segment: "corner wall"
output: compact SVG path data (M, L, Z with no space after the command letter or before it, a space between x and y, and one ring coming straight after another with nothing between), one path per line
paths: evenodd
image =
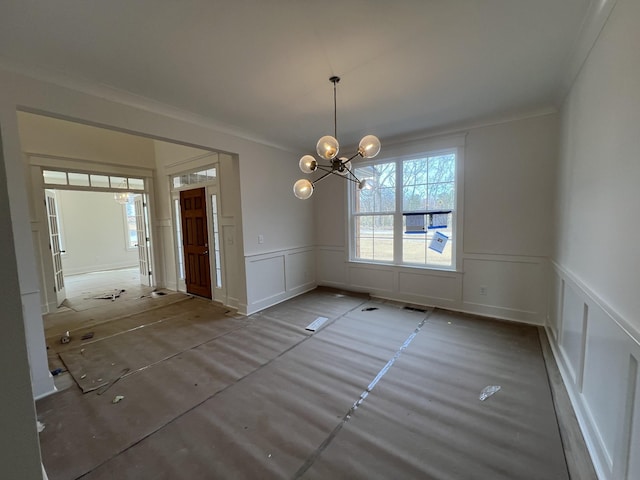
M618 0L564 102L562 115L556 231L556 238L547 331L600 480L630 480L640 478L640 299L637 289L640 284L640 228L636 219L640 206L640 160L640 65L636 48L640 43L640 2L633 0Z
M548 276L548 257L551 251L552 226L549 214L552 209L555 180L553 172L557 148L557 114L546 114L467 130L463 148L462 179L459 184L463 194L462 208L457 211L463 217L463 227L457 238L462 242L457 271L443 271L385 265L373 265L348 261L348 228L346 214L346 182L329 179L320 184L315 194L318 249L317 258L318 284L368 292L377 296L536 324L544 324L546 312L546 283ZM384 147L380 157L404 153L424 152L446 141L446 137L433 137L420 141Z
M3 372L3 384L0 390L0 423L2 430L0 437L0 462L3 478L42 479L42 472L32 388L30 379L29 362L29 354L26 343L22 299L18 277L18 268L14 252L14 235L10 227L11 217L8 190L8 179L5 173L5 162L3 151L0 149L0 249L3 253L0 257L0 269L2 273L3 293L0 297L0 323L2 327L2 336L0 352L0 364L6 367ZM6 132L0 127L0 145Z
M233 153L238 159L238 172L241 187L239 194L242 213L242 223L237 230L238 237L234 238L238 253L239 277L242 286L238 301L249 310L254 305L264 305L265 296L247 288L244 268L249 256L295 248L313 248L312 241L313 222L311 204L298 201L290 191L298 155L215 129L207 120L153 104L142 107L132 106L111 91L104 92L98 87L84 85L68 88L0 69L0 126L3 136L3 150L11 212L11 227L15 240L15 249L6 251L9 257L14 253L17 263L24 317L7 319L11 328L25 329L34 396L40 396L55 391L48 369L41 311L41 298L38 270L29 220L30 216L27 197L27 175L23 162L17 115L19 109L93 125L211 150ZM260 249L246 238L256 238L259 231L266 238ZM279 265L269 265L275 271L269 271L267 277L284 274ZM294 296L294 291L285 291L285 297ZM256 298L248 297L248 291L256 294ZM83 88L88 94L75 88Z

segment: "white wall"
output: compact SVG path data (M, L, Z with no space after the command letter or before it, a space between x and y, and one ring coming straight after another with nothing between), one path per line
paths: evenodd
M633 0L618 0L563 105L562 114L556 233L553 276L548 329L557 358L598 472L601 479L640 479L640 367L640 296L637 289L640 284L640 227L635 217L640 209L640 160L640 64L637 47L640 43L640 2Z
M138 249L127 249L124 206L115 202L113 193L57 190L56 195L63 236L65 253L62 255L63 271L65 275L138 266Z
M361 264L347 261L346 183L329 179L321 183L316 190L316 237L318 241L318 284L368 291L379 296L538 324L544 323L546 311L547 258L551 251L552 225L551 217L555 181L553 169L556 159L558 122L555 113L469 129L464 140L462 187L464 197L460 213L463 217L461 257L458 261L458 272L449 272L411 268ZM384 140L381 156L424 151L447 143L447 135L385 148ZM480 286L486 287L486 295L480 295Z
M0 149L0 249L3 253L0 257L0 270L2 274L3 293L0 297L0 324L3 328L0 343L0 365L5 366L0 394L0 424L2 428L0 436L0 462L3 478L17 478L34 479L41 478L40 454L35 419L35 409L29 369L29 353L26 345L24 319L16 258L12 253L14 249L14 241L9 208L8 186L5 171L5 163ZM0 146L3 138L7 133L0 122Z
M53 391L53 383L48 371L40 305L39 277L29 221L30 217L27 187L28 180L22 160L22 148L18 127L17 108L50 114L57 117L107 127L113 127L123 131L218 151L231 152L237 156L241 188L240 199L243 214L236 244L241 259L259 252L287 250L293 246L312 246L313 221L311 204L297 201L290 191L297 162L297 155L216 130L208 125L206 120L154 105L146 105L142 108L130 106L114 92L104 92L98 87L77 84L74 90L6 71L0 71L0 126L2 130L4 162L7 173L11 215L23 308L25 314L23 327L11 325L25 329L31 364L32 383L35 396ZM258 298L247 298L245 286L241 301L247 311L266 299L264 292L251 290ZM259 231L265 235L265 242L259 250L255 240ZM283 274L281 269L268 273L265 282L273 275ZM283 291L284 298L295 294L294 290ZM285 216L286 221L272 222L276 216ZM10 322L21 322L20 317L13 317Z
M36 155L40 154L68 159L76 159L118 165L125 165L151 168L155 166L154 146L152 140L134 135L128 135L118 132L54 118L22 112L18 112L19 131L22 150L25 154Z

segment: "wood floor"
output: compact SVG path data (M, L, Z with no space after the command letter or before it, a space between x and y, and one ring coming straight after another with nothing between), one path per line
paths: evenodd
M562 386L554 375L548 375L538 328L430 309L407 309L405 305L319 289L249 317L241 317L204 300L179 295L123 316L119 310L114 320L76 320L73 341L62 346L54 333L47 338L53 354L74 379L70 388L37 402L38 419L46 426L40 437L44 465L50 479L147 479L284 478L582 479L595 478L571 419L572 411L561 401ZM320 316L329 319L315 334L304 328ZM482 402L479 397L484 386L499 385L501 389ZM81 340L89 331L93 338Z

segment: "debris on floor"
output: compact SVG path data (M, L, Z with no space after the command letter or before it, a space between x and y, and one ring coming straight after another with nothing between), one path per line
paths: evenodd
M112 401L113 404L117 404L118 403L124 399L124 396L120 395L116 395Z
M62 344L66 344L70 342L71 338L70 333L71 332L67 331L62 335L60 339L60 343Z
M362 311L373 311L378 310L378 307L366 307L368 308L363 308Z
M83 340L85 340L90 339L94 337L94 332L89 332L85 334L80 338Z
M120 373L120 374L111 381L99 388L97 392L98 395L102 395L116 383L126 375L130 370L129 368L124 368Z
M56 376L63 372L64 370L61 368L56 368L50 372L52 376Z
M45 428L45 424L39 421L37 421L37 429L38 433L41 433Z
M496 385L492 385L484 388L481 392L479 398L480 401L483 401L497 392L501 389L501 386Z
M146 294L139 297L140 299L145 298L157 298L165 296L168 294L167 292L158 290L153 290L150 294Z
M115 299L119 298L122 293L125 293L126 289L114 289L114 292L109 292L99 295L93 297L90 299L99 299L110 300L115 301Z
M327 317L317 317L312 323L308 325L305 329L306 330L314 332L318 330L328 319Z

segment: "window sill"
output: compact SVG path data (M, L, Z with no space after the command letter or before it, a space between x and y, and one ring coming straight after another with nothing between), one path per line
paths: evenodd
M346 263L356 265L364 265L384 269L392 268L432 272L435 273L441 273L445 274L450 273L462 273L462 271L453 267L424 266L407 264L398 264L383 262L368 261L364 260L350 259Z

